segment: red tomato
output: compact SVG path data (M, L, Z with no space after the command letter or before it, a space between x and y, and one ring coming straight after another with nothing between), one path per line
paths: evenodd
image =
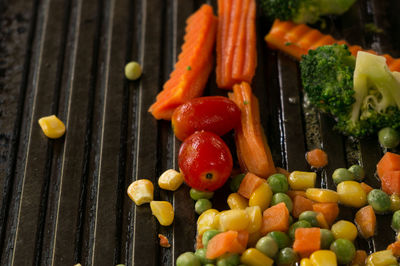
M212 132L220 136L225 134L237 126L240 122L241 115L239 107L234 102L227 98L222 96L209 96L207 97L203 97L195 98L179 106L174 112L171 120L173 129L176 137L182 141L195 132L202 130Z
M213 191L221 187L227 180L231 173L233 164L232 160L232 156L229 149L223 140L217 135L213 133L204 131L199 131L186 138L180 147L178 159L179 167L184 177L185 182L191 187L203 191Z

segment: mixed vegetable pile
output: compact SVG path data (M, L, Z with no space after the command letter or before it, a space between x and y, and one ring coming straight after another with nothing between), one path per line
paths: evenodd
M252 92L251 84L257 63L255 26L256 0L218 0L218 19L214 16L212 6L204 5L188 18L182 51L173 71L149 111L157 119L171 120L174 134L182 143L178 156L179 172L173 169L166 170L158 179L159 188L174 191L184 182L191 187L190 196L195 202L195 211L198 215L196 251L181 254L176 261L177 266L196 265L291 265L312 266L346 264L351 265L397 265L400 254L400 238L383 250L368 255L365 251L356 249L354 242L358 236L368 239L376 235L376 215L392 215L392 229L400 232L400 155L387 151L377 165L377 173L382 185L381 189L374 188L363 182L365 171L360 165L336 169L331 176L337 190L317 188L317 172L299 170L290 172L275 166L260 119L258 100ZM326 14L343 14L356 1L288 0L262 0L261 5L268 16L276 20L265 39L271 48L277 48L300 60L302 82L307 99L317 108L336 117L336 128L348 135L361 137L377 133L383 148L395 148L400 141L397 130L400 126L400 80L399 75L400 61L387 55L379 56L373 51L363 51L360 46L351 46L300 23L313 23ZM154 201L154 186L149 180L141 179L129 185L128 194L137 205L149 203L153 214L162 226L172 225L174 218L173 206L168 201ZM216 82L219 88L230 90L228 97L218 96L201 97L214 63L214 43L216 48ZM228 181L232 192L226 199L230 209L220 211L212 208L212 199L215 191ZM313 169L325 168L329 159L323 150L315 149L306 153L306 160ZM232 176L234 161L230 149L221 137L233 130L240 174ZM340 205L357 209L353 220L339 220ZM128 78L136 78L139 70L135 64L125 68ZM170 247L167 237L159 234L161 247Z

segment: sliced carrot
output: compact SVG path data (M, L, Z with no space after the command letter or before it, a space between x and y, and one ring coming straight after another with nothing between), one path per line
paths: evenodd
M400 194L400 171L388 171L384 173L384 174L381 178L381 180L382 190L388 194Z
M361 235L366 239L370 238L371 237L375 234L376 224L376 218L375 213L372 207L373 206L368 205L358 210L355 216L355 222Z
M293 207L292 214L294 218L298 218L301 213L305 211L309 211L313 210L313 201L310 200L305 197L298 195L297 194L294 198L293 203Z
M321 213L324 215L325 219L329 225L332 225L333 223L336 219L339 213L339 208L337 203L314 203L313 206L313 210L317 212Z
M249 172L249 173L246 174L244 178L240 184L238 191L239 194L244 197L248 199L249 199L251 195L265 180Z
M267 209L263 212L263 221L262 226L260 231L262 235L265 235L270 232L275 231L279 231L286 232L289 228L289 212L285 204L285 203L282 202L278 204L271 207Z
M312 228L297 228L295 232L295 240L293 246L293 250L297 252L298 252L301 257L309 257L309 255L315 251L319 250L320 248L320 238L321 234L320 232L320 228L316 227Z
M366 251L362 250L356 250L355 256L350 264L350 265L357 266L365 266L365 262L367 257L367 255Z
M334 39L331 35L325 35L318 31L304 24L298 24L288 21L281 21L276 18L269 33L265 36L265 40L271 49L278 49L294 57L298 60L300 60L302 55L307 54L309 49L315 49L318 47L335 43L348 45L350 52L356 57L357 52L361 50L375 54L378 54L371 50L366 50L357 45L350 46L346 41ZM391 71L400 71L400 59L395 59L386 53L384 56L387 60L387 65Z
M328 163L328 157L326 153L323 150L319 149L314 149L312 150L307 152L306 155L306 159L309 165L314 168L320 168L326 166Z
M397 257L400 257L400 241L397 241L393 243L388 246L387 249L392 251L393 255Z
M182 52L178 57L178 61L175 65L175 69L171 74L169 80L164 84L163 89L157 96L154 104L150 106L149 110L156 119L163 119L170 120L173 112L176 107L188 100L202 95L204 88L206 84L213 65L213 50L217 28L217 19L213 14L212 6L204 4L200 9L187 19L186 33L184 38L185 42L182 46Z
M235 102L241 110L241 126L235 129L235 140L239 162L243 171L249 171L261 177L267 178L272 174L276 173L276 171L272 158L271 152L269 147L262 127L260 121L259 107L257 98L252 93L250 85L243 81L241 84L236 84L233 89L233 93L229 93L229 98Z
M218 0L218 13L219 17L216 49L217 53L216 80L219 88L232 89L233 84L245 81L250 84L255 73L256 64L256 42L255 23L256 7L255 0Z
M296 196L301 196L305 198L306 198L306 193L305 191L297 190L289 190L285 193L292 199L292 202Z
M366 192L367 195L371 190L372 192L373 188L367 184L363 182L361 182L360 184L361 188Z
M237 237L233 240L231 245L228 251L232 253L243 253L245 250L246 249L249 237L249 234L247 230L242 230L244 231L239 231Z
M377 165L377 171L379 178L383 178L381 177L386 173L384 172L391 171L400 170L400 155L394 153L388 152L386 152Z
M207 245L206 256L209 259L214 259L228 252L230 248L233 241L237 238L239 232L230 230L216 235L209 241Z

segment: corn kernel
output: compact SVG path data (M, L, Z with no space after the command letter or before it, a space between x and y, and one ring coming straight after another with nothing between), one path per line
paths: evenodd
M267 182L264 182L256 189L254 191L251 195L249 201L249 206L259 206L261 210L262 211L263 211L269 207L272 197L272 191L270 187Z
M380 251L373 253L367 257L366 261L366 265L369 266L384 266L397 265L397 261L395 257L393 255L391 250L382 250L384 251Z
M306 190L307 188L311 188L315 187L316 173L314 172L309 172L295 171L290 174L288 179L289 183L290 186L292 190Z
M235 209L236 210L232 210L222 211L219 215L219 229L222 231L233 230L238 231L247 229L248 226L250 221L249 217L246 211L245 210Z
M259 206L251 206L253 207L248 207L244 210L247 212L249 219L249 224L247 228L247 230L249 233L250 234L259 231L262 225L262 215L261 210Z
M164 226L168 226L171 225L174 219L174 214L173 207L170 202L164 201L151 201L150 203L150 207L154 216L156 217L160 224Z
M174 191L178 189L183 182L184 181L183 176L182 174L173 169L170 169L166 171L159 177L158 182L159 187L166 190Z
M260 251L254 248L249 248L242 254L240 259L241 263L242 263L248 266L272 266L274 261Z
M230 208L231 209L245 209L248 205L248 200L239 194L237 193L232 193L228 196L227 201L228 205Z
M337 185L337 192L339 196L339 202L344 205L351 207L354 207L359 208L367 204L367 195L365 191L364 191L359 183L355 181L344 181Z
M314 252L313 252L310 257L310 259L312 263L313 266L337 266L337 260L336 255L333 251L325 250L319 250Z
M345 220L341 220L332 225L331 230L336 240L337 238L346 239L350 241L354 241L357 236L358 233L357 228L353 223Z
M336 191L331 190L327 189L312 188L308 188L306 191L306 197L311 200L321 203L327 203L331 202L333 203L337 203L339 199L339 196Z
M314 266L310 259L306 258L302 258L304 259L301 259L300 264L300 266Z
M205 231L213 229L218 229L219 227L219 213L217 210L213 209L209 209L201 214L198 219L197 222L197 230L199 235L202 235Z
M64 134L66 129L64 123L58 118L54 115L50 115L52 116L43 117L38 120L38 122L44 134L49 138L55 139L58 138L62 137Z
M128 188L127 192L130 198L134 201L136 205L140 205L142 204L151 202L153 199L153 193L154 189L153 185L151 181L146 179L141 179L133 182Z

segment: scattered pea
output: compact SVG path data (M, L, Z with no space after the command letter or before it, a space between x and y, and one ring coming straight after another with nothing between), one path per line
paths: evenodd
M356 181L362 181L365 177L365 170L359 165L353 165L347 170L349 171L353 174Z
M264 236L257 241L256 245L256 249L257 249L266 255L270 258L274 258L277 253L279 250L278 244L277 243L272 237L268 236Z
M239 175L235 175L230 181L230 188L232 192L237 192L241 183L245 176L245 174L237 174Z
M132 80L136 80L140 77L142 73L142 69L139 63L134 61L132 61L125 65L125 75L127 79Z
M335 170L332 175L332 178L335 184L337 185L342 182L345 181L351 181L355 179L355 178L354 174L350 171L344 168L339 168Z
M289 187L288 181L286 176L282 174L272 174L267 180L267 181L273 193L277 193L281 192L284 193L288 191Z
M387 148L394 148L399 145L400 141L400 134L394 129L390 127L388 127L381 129L378 133L378 138L380 143L382 147Z
M267 237L273 238L272 239L278 244L278 248L281 249L286 248L284 247L289 247L291 243L291 241L289 237L286 233L278 231L268 232Z
M201 266L201 262L200 261L195 255L193 252L185 252L178 257L176 261L176 266Z
M212 203L207 199L200 199L196 201L195 206L195 212L200 215L205 211L212 208Z
M273 195L271 202L271 206L275 205L279 203L284 202L289 212L292 212L293 206L292 200L291 199L287 194L283 193L277 193Z
M194 200L204 199L208 199L212 198L214 193L212 192L207 191L203 191L197 190L193 188L191 188L190 191L190 197Z
M331 244L330 249L336 254L337 260L340 264L346 264L351 262L355 255L356 251L354 244L350 241L346 239L337 239Z
M373 189L373 190L369 192L367 198L368 202L377 213L384 213L390 210L391 203L390 198L386 193L379 189Z

